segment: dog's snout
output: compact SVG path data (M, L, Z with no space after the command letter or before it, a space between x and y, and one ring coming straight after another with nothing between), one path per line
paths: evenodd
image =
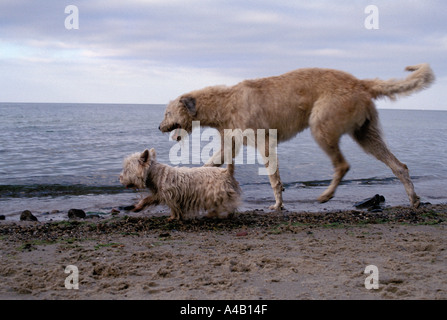
M158 129L161 131L161 127L159 125Z

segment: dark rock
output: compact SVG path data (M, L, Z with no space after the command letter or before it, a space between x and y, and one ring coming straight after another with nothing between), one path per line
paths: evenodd
M0 215L0 220L5 220L6 219L5 215Z
M385 200L384 196L377 194L374 197L365 199L353 205L357 208L369 208L374 210L381 209L380 204L383 202L385 202Z
M78 209L70 209L68 212L68 217L71 219L81 218L85 218L86 217L86 213L82 210Z
M26 210L22 212L20 216L20 221L38 221L38 219L28 210Z

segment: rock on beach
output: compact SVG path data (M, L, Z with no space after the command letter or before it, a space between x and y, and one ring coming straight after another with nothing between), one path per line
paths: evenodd
M83 218L82 219L86 217L86 213L83 210L79 209L70 209L68 212L68 218L72 219L81 218Z
M21 213L20 217L20 221L38 221L38 220L29 210L25 210Z

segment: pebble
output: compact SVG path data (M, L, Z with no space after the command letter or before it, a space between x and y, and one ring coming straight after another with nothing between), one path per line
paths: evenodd
M38 221L38 220L29 210L25 210L21 213L20 217L20 221Z

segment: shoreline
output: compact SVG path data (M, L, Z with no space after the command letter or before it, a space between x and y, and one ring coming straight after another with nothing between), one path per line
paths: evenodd
M68 219L68 210L73 209L82 210L92 217L111 218L112 214L123 215L156 217L163 216L169 216L169 208L162 205L152 206L138 213L133 213L123 209L138 202L146 193L142 192L125 192L113 194L91 194L70 196L17 198L3 198L0 210L0 216L4 216L6 221L20 221L20 216L23 211L28 210L42 222L60 221ZM341 185L337 190L337 196L325 203L321 203L316 200L326 186L315 186L311 188L288 188L284 193L283 199L285 208L284 213L291 212L323 212L356 210L355 204L370 198L376 194L384 195L386 201L381 204L382 208L404 207L408 205L408 200L400 184L388 184L384 185L369 186L371 185L353 187L348 185ZM241 213L255 211L259 213L273 213L268 207L274 203L270 185L263 185L261 189L256 185L252 187L246 185L242 196L242 202L237 211ZM447 199L445 196L440 196L441 191L432 192L428 193L422 185L420 194L422 203L430 203L434 205L446 203Z
M0 263L0 299L130 299L172 300L189 299L274 299L447 299L447 280L445 276L447 257L445 246L447 239L447 204L423 205L417 209L402 206L385 208L382 213L363 210L339 210L327 212L266 212L254 210L239 213L230 219L199 219L188 221L168 221L168 216L118 216L101 219L86 219L46 222L0 221L1 256ZM375 264L380 272L378 290L366 290L364 268ZM64 282L68 275L64 271L68 265L77 267L79 271L79 290L67 290Z

